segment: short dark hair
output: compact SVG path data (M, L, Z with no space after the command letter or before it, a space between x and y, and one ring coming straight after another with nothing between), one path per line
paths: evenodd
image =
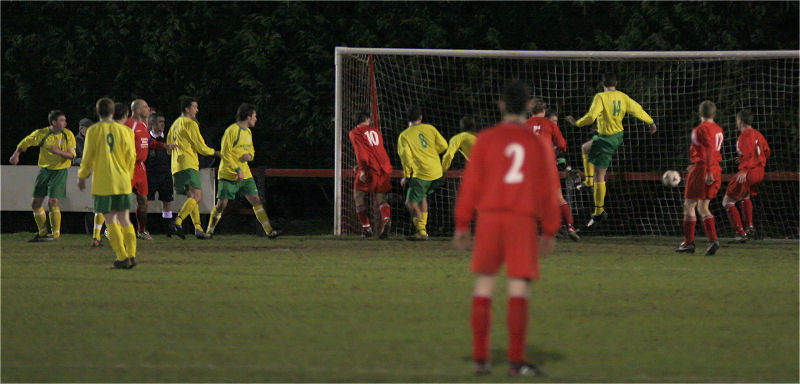
M355 113L355 118L358 123L362 122L368 119L371 119L371 114L367 111L359 111Z
M611 72L607 72L602 75L601 80L602 84L606 87L616 87L618 82L616 73Z
M748 125L748 126L752 124L753 118L753 113L749 110L747 109L739 111L736 115L736 118L739 118L744 124Z
M528 90L524 83L519 80L512 80L506 84L503 90L502 99L506 105L506 112L513 114L521 114L525 112L530 98Z
M159 117L163 117L163 115L157 112L153 113L148 117L148 125L155 123L157 123Z
M48 115L48 122L52 124L52 122L57 120L61 116L65 116L65 113L59 110L51 110Z
M115 120L119 120L125 118L129 116L129 112L128 108L125 104L121 103L115 103L114 106L113 119Z
M407 118L409 122L413 122L418 120L422 115L422 111L420 107L416 105L412 105L408 107L407 112Z
M546 110L547 105L544 101L538 98L534 98L532 101L533 105L532 109L532 113L535 115L540 113Z
M467 116L462 117L459 123L459 126L462 131L475 131L477 126L477 125L472 116L467 115Z
M254 113L256 112L256 108L252 105L248 103L242 103L238 108L236 114L236 120L239 121L243 121L245 120Z
M114 112L114 101L108 97L104 97L99 99L96 103L96 111L98 116L101 120L106 117L112 116Z
M191 105L193 102L197 103L197 99L193 97L184 95L184 96L179 97L178 104L179 102L180 113L183 114L187 108L191 107Z
M549 119L553 116L558 116L558 111L554 108L549 108L546 110L545 117Z
M712 118L715 116L717 107L716 107L715 103L709 100L704 100L699 106L699 113L701 117L708 118Z

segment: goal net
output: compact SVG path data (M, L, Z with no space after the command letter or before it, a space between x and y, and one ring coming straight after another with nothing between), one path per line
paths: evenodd
M595 93L602 90L599 85L600 74L611 71L618 75L618 88L640 103L658 124L658 132L652 136L647 125L629 115L624 121L624 139L609 168L605 208L610 218L592 234L613 235L680 235L684 181L676 188L664 187L660 176L667 170L678 170L685 179L691 130L698 124L698 103L709 98L718 106L716 121L724 129L722 190L710 204L721 236L734 235L720 202L730 177L737 169L735 113L748 108L755 114L753 126L762 132L773 150L766 168L767 174L754 201L754 223L760 235L781 238L798 238L798 153L800 74L798 51L701 52L621 52L485 51L336 48L335 187L334 230L336 235L361 233L353 199L353 169L357 163L347 133L358 124L353 115L358 111L371 110L383 134L385 146L394 167L393 192L390 196L395 235L414 233L404 204L405 192L400 186L401 166L396 150L398 136L408 125L404 112L411 103L422 107L424 122L434 125L447 140L459 132L459 119L470 114L482 128L501 120L497 105L501 88L508 79L520 79L529 86L531 93L559 112L559 125L568 143L567 165L583 172L580 145L593 136L596 125L576 129L565 121L567 114L578 118L586 113ZM428 231L432 236L453 234L453 212L464 161L460 154L455 158L443 184L429 199ZM579 229L588 221L593 209L592 192L574 190L574 183L562 173L562 187L572 209L575 225ZM377 209L372 207L372 224L379 223Z

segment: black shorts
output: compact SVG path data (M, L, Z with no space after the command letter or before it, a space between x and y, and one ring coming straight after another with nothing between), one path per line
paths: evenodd
M148 178L148 200L153 201L156 197L156 192L158 192L158 200L165 202L171 202L174 200L173 195L173 181L171 175L167 177L152 177Z

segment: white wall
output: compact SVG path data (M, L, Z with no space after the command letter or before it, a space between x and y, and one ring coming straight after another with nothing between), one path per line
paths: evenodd
M0 211L29 211L34 183L40 169L38 166L22 165L16 166L3 164L0 168ZM77 187L77 177L78 167L69 167L67 182L67 197L60 200L59 206L62 211L77 212L87 212L92 211L93 203L91 192L91 176L87 181L87 189L82 193ZM216 193L216 181L212 168L200 169L203 194L203 198L199 205L200 213L210 213L213 206ZM172 205L172 210L177 212L185 201L186 197L182 195L174 195L175 200ZM158 200L148 205L148 212L157 213L161 212L161 204Z

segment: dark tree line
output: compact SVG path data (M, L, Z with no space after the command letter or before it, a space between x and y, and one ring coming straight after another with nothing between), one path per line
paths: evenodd
M167 116L168 123L178 115L177 98L185 93L200 98L199 119L207 141L216 148L224 128L233 121L236 105L246 101L256 104L260 112L255 144L260 153L254 164L290 168L332 168L334 77L334 46L472 49L624 50L725 50L798 49L798 1L786 2L517 2L510 3L456 2L245 2L241 3L79 2L2 2L2 155L5 162L18 142L28 131L46 126L47 111L56 108L66 111L70 128L76 131L79 118L94 117L93 103L104 94L124 103L140 96ZM35 154L23 156L25 163L35 163Z

